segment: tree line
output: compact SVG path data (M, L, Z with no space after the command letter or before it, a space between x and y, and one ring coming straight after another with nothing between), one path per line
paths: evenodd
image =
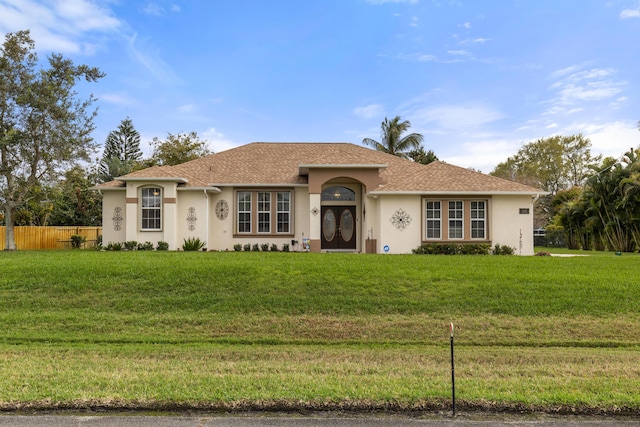
M526 144L513 156L496 166L490 174L533 186L549 192L536 202L536 227L546 228L547 234L563 233L568 249L605 250L624 252L634 252L640 248L640 149L631 149L617 158L591 155L591 142L583 134L568 136L556 136L542 139Z
M102 157L92 164L92 156L98 148L91 135L95 128L93 121L98 111L92 106L96 99L91 95L84 99L77 94L76 87L83 82L95 83L106 75L97 68L76 64L59 54L51 54L43 63L39 59L29 30L7 33L0 49L0 225L6 225L5 250L15 250L14 225L101 225L101 196L90 188L97 184L145 167L180 163L209 153L205 141L200 140L195 132L174 134L169 133L165 141L155 137L151 143L154 152L149 159L144 159L140 150L140 137L129 118L124 119L116 130L109 132Z

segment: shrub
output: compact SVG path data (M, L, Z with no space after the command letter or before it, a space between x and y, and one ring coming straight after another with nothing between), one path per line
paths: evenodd
M249 251L251 250L251 244L247 243L245 245L244 243L243 250L248 252Z
M191 237L184 240L182 247L183 251L198 251L204 248L206 244L206 242L202 241L197 237Z
M259 244L255 243L252 247L252 251L258 252L260 249Z
M263 243L265 244L261 244L261 249L264 253L265 252L269 251L269 244L267 243Z
M157 245L156 250L161 251L166 251L169 249L169 245L167 242L163 241L159 241Z
M129 251L136 250L138 247L138 242L136 241L128 241L124 243L124 245L125 249Z
M289 252L289 244L285 243L284 245L283 243L282 251L285 252Z
M275 244L275 243L271 245L271 252L278 252L279 250L277 244Z
M488 255L491 249L491 245L486 243L469 244L449 243L430 243L426 244L423 244L417 248L411 251L415 254L428 254L451 255L457 255L461 254L468 255Z
M548 252L540 251L535 254L537 256L550 256L552 255Z
M241 251L242 249L242 245L238 243L239 244L234 244L233 249L234 247L234 251Z
M114 242L109 242L105 248L108 251L121 251L123 247L124 246L120 243L118 242L112 243Z
M103 237L102 235L98 235L96 238L96 248L100 248L102 247Z
M86 241L86 237L81 235L72 235L70 239L71 241L71 245L73 249L79 249L83 243L84 244Z
M505 245L496 244L492 251L492 254L497 255L513 255L515 251L515 249L509 246Z
M147 251L152 251L154 248L153 244L150 242L148 241L144 243L139 243L137 248L138 250Z

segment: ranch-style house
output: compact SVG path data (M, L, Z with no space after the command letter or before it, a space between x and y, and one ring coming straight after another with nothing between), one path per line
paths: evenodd
M438 161L425 165L349 143L265 143L255 142L174 166L156 166L134 172L95 187L103 196L103 242L167 242L172 250L180 249L185 238L197 237L205 242L207 250L233 250L234 246L250 244L288 245L291 251L329 252L333 251L399 254L409 253L423 243L484 243L506 245L514 248L516 254L533 255L533 201L544 192L531 187Z

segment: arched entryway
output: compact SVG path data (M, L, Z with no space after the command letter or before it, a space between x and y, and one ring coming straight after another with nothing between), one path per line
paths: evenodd
M330 185L323 189L321 196L321 250L339 250L352 251L357 249L358 230L356 213L357 199L355 190L344 185Z

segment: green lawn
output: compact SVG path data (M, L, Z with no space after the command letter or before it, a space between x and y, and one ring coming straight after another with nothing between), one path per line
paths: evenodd
M457 396L461 407L627 412L640 411L640 302L637 274L640 264L638 255L587 252L585 257L540 257L373 255L289 253L233 253L42 251L38 252L0 252L0 408L41 407L111 407L233 409L261 408L274 409L329 408L446 409L450 398L449 322L456 326Z

